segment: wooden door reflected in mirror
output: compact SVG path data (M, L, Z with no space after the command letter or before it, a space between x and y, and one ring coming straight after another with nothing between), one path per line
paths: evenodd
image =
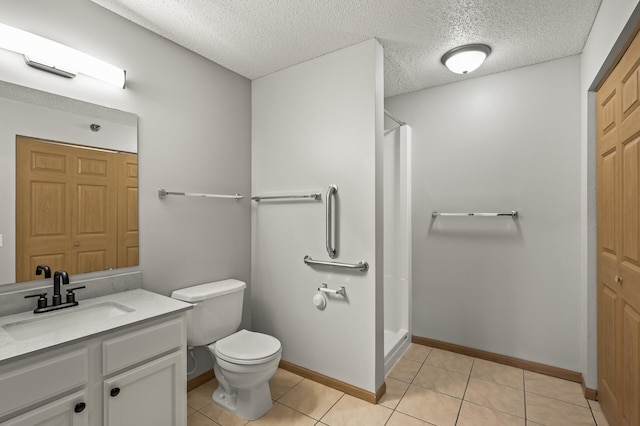
M138 217L137 154L119 152L27 137L19 135L16 139L16 282L36 280L35 269L38 264L47 264L54 270L65 270L71 274L84 273L138 265Z

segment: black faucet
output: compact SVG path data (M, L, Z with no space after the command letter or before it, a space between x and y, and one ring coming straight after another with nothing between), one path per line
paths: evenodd
M57 270L54 274L54 293L51 306L47 306L46 293L42 293L25 296L25 298L38 297L37 306L33 313L42 313L79 305L75 299L75 295L74 291L80 289L85 288L85 286L81 286L68 289L66 296L66 302L62 304L62 297L60 293L61 285L66 285L70 284L68 272ZM45 273L45 277L50 278L51 274L49 266L44 265L38 265L36 273L44 271Z
M51 278L51 270L49 266L41 264L42 265L37 265L35 273L37 276L42 275L43 271L45 276L44 278L46 279Z
M69 277L67 272L58 270L54 274L54 292L52 298L52 305L54 306L61 305L62 299L60 292L61 284L65 285L69 284Z

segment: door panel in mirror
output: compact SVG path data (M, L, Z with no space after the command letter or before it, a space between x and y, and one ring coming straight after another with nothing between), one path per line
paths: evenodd
M39 264L46 258L55 260L56 268L65 270L71 274L85 273L111 269L121 266L137 266L138 235L137 229L137 154L115 152L20 136L16 140L17 187L16 222L16 282L36 280L34 264Z

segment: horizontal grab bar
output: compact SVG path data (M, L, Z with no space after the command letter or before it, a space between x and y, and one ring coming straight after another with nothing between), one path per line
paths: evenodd
M258 203L262 200L268 200L291 199L308 199L321 200L321 193L312 193L314 194L292 195L284 195L262 196L254 196L250 198Z
M238 200L245 198L239 194L231 195L214 194L200 193L176 192L172 192L162 189L158 189L158 198L163 199L168 195L175 195L197 197L213 198L234 199Z
M369 265L366 261L362 261L357 264L350 264L331 261L320 261L312 259L308 254L304 259L305 264L312 266L324 266L363 271L361 272L365 272L369 269Z
M345 297L346 297L346 290L344 286L342 286L337 290L328 288L328 285L324 282L321 287L318 288L318 291L331 294L339 295Z
M432 217L436 217L440 216L447 217L466 217L473 216L486 217L490 217L509 216L513 218L518 218L518 211L514 211L509 212L487 213L443 213L435 211L432 212Z

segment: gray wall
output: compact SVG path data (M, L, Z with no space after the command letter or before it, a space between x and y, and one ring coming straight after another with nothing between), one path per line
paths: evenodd
M383 188L377 185L376 176L382 169L375 163L381 155L382 131L382 48L376 40L369 40L277 72L253 81L252 190L257 195L298 194L319 191L323 193L322 202L260 202L253 205L253 251L252 274L254 281L252 307L256 328L281 340L284 360L340 380L374 393L383 382L382 364L381 313L382 263L376 253L381 247L381 228L376 221L381 216L376 209ZM337 184L336 219L337 262L356 263L366 259L370 269L365 273L325 268L312 268L302 263L305 254L319 260L330 260L325 249L325 195L329 184ZM326 310L318 310L311 302L322 282L334 289L345 286L347 297L329 297Z
M157 198L156 188L181 191L250 194L251 92L250 81L122 18L86 0L17 0L0 2L2 22L44 36L88 53L127 70L127 89L120 90L83 76L70 80L27 67L19 55L0 51L0 79L22 85L135 113L139 116L140 266L143 276L143 288L166 295L175 289L204 282L232 277L250 283L250 200L237 201L173 197L162 201ZM210 367L210 360L205 352L201 366L200 371ZM243 320L246 326L250 322L248 306Z
M386 109L413 127L413 334L573 370L580 370L580 335L581 327L579 254L580 250L580 58L576 56L386 99ZM431 218L431 210L455 212L520 211L520 218Z

